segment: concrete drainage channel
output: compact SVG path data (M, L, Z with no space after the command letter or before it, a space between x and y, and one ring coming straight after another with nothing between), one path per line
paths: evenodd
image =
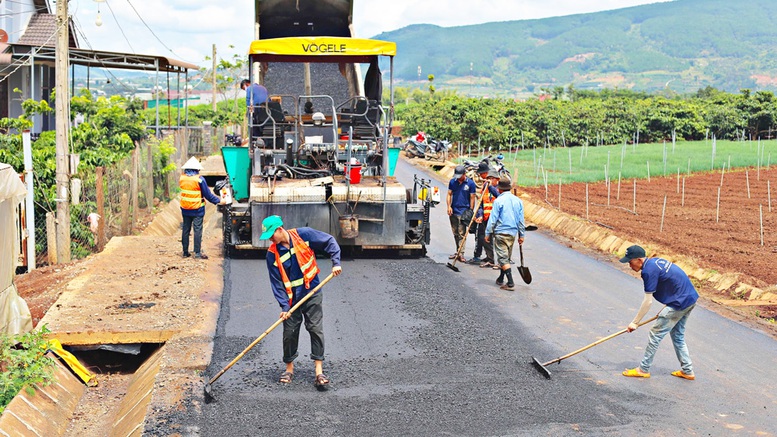
M164 344L135 344L130 347L138 351L137 355L114 352L98 349L106 346L112 349L123 345L95 345L74 354L85 367L92 369L105 369L108 373L97 373L97 381L110 374L113 384L100 383L95 387L87 388L79 378L61 361L53 353L48 354L56 360L55 383L38 389L32 395L24 391L17 395L0 418L0 435L9 436L34 435L39 436L78 435L101 435L120 436L141 435L156 376L160 369L161 359L164 353ZM105 415L95 415L94 400L100 403ZM118 397L111 393L120 390L123 394ZM92 402L84 401L88 396Z
M54 383L38 389L30 396L23 389L0 416L0 437L83 435L140 436L156 414L175 409L193 386L201 389L201 373L210 361L223 284L223 277L220 253L220 216L210 204L206 211L204 249L210 256L209 260L182 259L181 254L180 231L180 210L176 201L171 203L140 236L114 237L103 251L82 261L87 269L67 284L64 291L39 324L46 325L51 332L49 337L58 339L90 371L97 375L98 386L89 388L66 366L57 359Z

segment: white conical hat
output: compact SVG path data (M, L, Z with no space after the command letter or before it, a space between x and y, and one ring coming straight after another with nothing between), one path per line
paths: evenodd
M182 167L183 170L190 169L197 170L199 171L203 169L202 165L200 163L197 159L196 157L191 157Z

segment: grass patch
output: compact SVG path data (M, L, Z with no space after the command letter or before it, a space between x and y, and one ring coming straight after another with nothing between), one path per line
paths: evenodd
M679 172L681 176L693 173L757 167L765 168L777 161L777 140L761 141L685 141L654 143L567 148L563 147L520 150L516 153L504 153L504 163L520 186L541 186L545 184L567 184L577 182L597 182L607 180L617 181L619 176L623 179L645 179L649 177L676 176Z

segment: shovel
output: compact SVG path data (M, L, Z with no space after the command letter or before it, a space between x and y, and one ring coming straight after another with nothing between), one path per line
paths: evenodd
M554 363L558 363L563 360L582 352L604 342L609 340L622 334L628 332L628 329L624 329L594 342L575 351L550 361L542 363L534 357L532 357L533 362L532 363L547 379L551 379L551 372L545 367ZM658 318L658 313L657 315L638 324L639 327L652 322Z
M530 284L532 281L532 277L528 267L524 267L524 260L522 248L522 244L519 244L520 260L521 264L519 268L518 266L518 271L523 280L526 284Z
M205 402L210 403L215 399L212 395L212 384L218 379L229 369L236 363L248 352L278 326L283 323L283 319L280 318L257 338L237 356L211 379L207 383L204 388ZM316 293L325 284L334 277L331 273L323 280L304 297L289 310L289 314L294 312L296 310Z

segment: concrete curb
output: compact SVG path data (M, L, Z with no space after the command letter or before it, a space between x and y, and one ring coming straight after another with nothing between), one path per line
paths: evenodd
M86 389L83 383L64 366L54 354L46 354L55 360L55 367L53 372L54 380L50 385L44 387L37 385L32 396L23 389L6 408L0 418L0 436L8 437L28 435L47 436L61 436L66 432L71 418Z

